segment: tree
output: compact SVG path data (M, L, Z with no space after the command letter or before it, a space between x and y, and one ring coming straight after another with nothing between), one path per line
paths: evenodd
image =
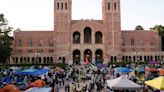
M140 25L139 25L135 27L135 30L144 30L144 28Z
M8 23L6 19L5 19L3 14L0 14L0 63L6 64L7 62L8 64L7 60L8 62L11 55L12 49L11 47L13 38L8 35L13 31L13 28L8 26Z
M164 51L164 26L160 25L156 25L152 28L151 29L159 31L158 32L158 33L161 37L161 46L162 44L161 48L162 46L162 51Z

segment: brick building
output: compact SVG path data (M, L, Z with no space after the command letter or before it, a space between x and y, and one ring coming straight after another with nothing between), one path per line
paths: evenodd
M139 28L136 30L121 30L120 4L120 0L102 0L102 20L72 20L72 0L54 0L54 30L36 31L18 31L14 32L13 51L14 49L11 59L11 63L50 63L59 62L63 61L69 63L83 63L87 57L94 63L102 63L100 62L106 63L112 61L116 62L117 61L130 61L134 62L139 61L147 61L154 60L163 61L164 57L161 51L161 44L160 37L156 31L150 30L142 30Z

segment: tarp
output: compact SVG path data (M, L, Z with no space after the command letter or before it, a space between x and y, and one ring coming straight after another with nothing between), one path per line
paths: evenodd
M50 70L44 69L24 69L26 70L19 71L14 74L21 75L41 75L45 74Z
M33 87L35 88L31 88L23 92L51 92L52 88L44 88L46 87L41 88Z
M119 77L114 79L108 80L107 81L108 88L109 87L112 89L124 89L122 90L131 89L140 89L143 87L137 84L132 81L122 77Z
M164 76L159 76L161 77L158 77L152 80L146 81L145 80L145 84L160 90L164 90Z

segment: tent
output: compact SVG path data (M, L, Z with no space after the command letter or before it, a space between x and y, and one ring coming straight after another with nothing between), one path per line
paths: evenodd
M164 75L164 69L158 69L159 75Z
M23 92L51 92L52 88L46 88L48 87L44 88L46 87L39 88L36 87L32 88L31 88Z
M128 73L132 71L131 70L127 68L123 67L118 67L120 68L116 68L116 72L124 73Z
M150 63L148 64L159 64L157 61L153 60L148 62Z
M159 76L161 77L158 77L152 80L146 81L145 80L145 84L160 90L164 90L164 76Z
M107 81L108 88L109 87L112 89L120 89L127 90L130 89L128 90L133 89L140 89L143 87L133 82L132 81L122 77L119 77L114 79L108 80Z

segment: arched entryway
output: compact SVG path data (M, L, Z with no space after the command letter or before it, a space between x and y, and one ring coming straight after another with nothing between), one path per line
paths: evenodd
M81 58L80 50L74 50L73 53L73 64L80 64L80 56Z
M95 51L95 62L96 64L103 63L103 51L100 49L99 49Z
M89 62L92 62L92 51L90 49L86 49L84 52L84 60L86 63L86 58L88 58Z
M87 27L84 29L84 43L91 43L92 42L92 38L91 33L92 33L91 28Z

